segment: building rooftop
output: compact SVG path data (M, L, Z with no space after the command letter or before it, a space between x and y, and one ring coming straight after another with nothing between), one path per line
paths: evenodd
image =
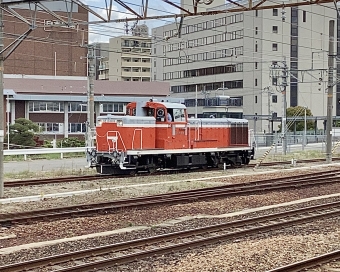
M88 83L86 79L65 79L65 76L61 79L52 77L48 78L12 78L4 77L4 88L11 89L18 94L46 94L77 95L87 95L87 85ZM131 96L165 96L169 95L170 88L170 84L166 82L139 82L129 81L110 81L96 80L94 83L94 95Z

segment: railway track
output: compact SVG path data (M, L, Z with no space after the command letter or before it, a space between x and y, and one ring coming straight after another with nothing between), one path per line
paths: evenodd
M284 266L268 271L269 272L291 272L306 271L306 269L309 269L319 267L325 264L335 260L339 260L340 258L340 250L335 251L331 252L321 255L308 259ZM325 268L326 269L321 271L339 271L339 269Z
M113 178L126 178L132 176L119 176L101 175L98 174L94 175L79 176L67 177L50 178L40 179L33 179L14 181L10 181L4 182L4 187L11 187L30 186L47 184L60 183L73 182L86 181L99 180ZM278 162L273 162L261 163L260 166L269 166L288 165L292 163L289 161L282 161ZM314 159L310 160L298 160L297 163L304 163L323 162L325 159ZM176 175L179 171L177 170L167 172L167 174L175 173ZM144 173L139 173L138 176L146 176L151 175ZM158 172L153 174L154 176L158 174L163 176L164 172ZM246 166L252 168L257 164L250 164ZM193 171L194 170L184 170L180 173L187 172ZM195 171L207 171L207 170L195 169ZM340 158L333 158L333 160L340 160ZM214 167L208 170L217 170Z
M23 271L31 271L36 268L40 267L49 268L49 271L68 272L85 271L116 266L156 255L161 255L222 242L270 231L281 228L309 222L316 220L323 219L340 215L340 201L324 204L303 208L257 217L240 220L194 229L171 233L135 240L86 249L64 254L56 255L24 262L0 266L0 271L4 272ZM283 271L298 271L296 270L271 270L276 272Z
M269 162L261 163L260 166L268 166L285 165L290 165L291 163L291 161L278 161L276 162ZM320 159L322 158L318 159L302 159L296 160L297 165L298 164L303 163L312 163L321 162L325 162L325 160L324 158ZM250 163L252 164L247 165L247 167L253 167L257 164ZM333 161L340 161L340 158L332 158Z
M298 175L290 177L262 180L246 183L225 185L211 188L198 189L157 195L127 199L123 199L110 202L98 203L48 209L17 213L12 213L0 214L0 225L9 226L19 223L30 223L35 221L48 220L53 220L77 217L78 216L91 216L116 212L123 209L140 209L156 205L171 205L181 203L185 203L204 200L221 198L251 194L260 194L268 191L294 189L298 188L336 183L340 180L340 171L329 170L324 172Z
M40 185L45 184L60 183L71 182L88 181L104 179L108 179L108 176L94 175L85 175L87 176L83 176L63 177L54 178L38 179L21 180L17 181L8 181L4 183L4 187L16 187L25 186Z

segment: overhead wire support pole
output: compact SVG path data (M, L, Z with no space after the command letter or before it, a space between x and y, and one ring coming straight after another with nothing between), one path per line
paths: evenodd
M87 120L88 124L87 135L87 147L93 148L93 137L92 132L93 132L95 128L94 117L94 89L95 67L95 60L94 49L94 45L88 45L88 66L89 64L88 71L88 100L87 107L88 105L87 114Z
M282 151L283 155L286 155L287 149L287 139L286 130L287 132L286 122L287 102L286 96L287 80L288 69L286 64L286 60L285 59L281 62L283 63L282 78L282 84L283 88L282 95L282 101L283 105L282 114Z
M332 161L332 134L333 112L333 89L334 85L333 81L334 67L334 57L335 59L334 50L334 24L335 26L334 20L330 20L329 23L329 44L328 67L329 68L328 75L328 81L327 104L327 111L326 134L326 163L331 163Z
M4 46L3 35L3 12L1 8L0 11L0 198L4 198L4 144L4 134L5 136L4 129L4 91L3 78L4 62L3 55L4 57L2 50ZM0 6L2 6L2 0L0 0Z

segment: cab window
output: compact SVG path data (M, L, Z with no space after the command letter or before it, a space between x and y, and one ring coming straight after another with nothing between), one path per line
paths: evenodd
M154 109L153 108L149 108L148 110L147 108L147 116L154 116Z
M173 109L173 117L175 122L181 122L186 121L185 118L185 110L183 109Z

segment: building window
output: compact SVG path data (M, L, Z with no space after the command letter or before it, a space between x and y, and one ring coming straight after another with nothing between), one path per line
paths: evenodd
M258 84L258 81L256 77L255 79L255 86L259 85Z
M32 112L64 112L64 103L57 102L53 102L35 101L30 101L29 104L29 111Z
M272 29L273 34L274 33L278 33L278 26L273 26Z
M239 88L243 88L243 80L236 80L232 81L216 82L211 82L198 85L198 89L201 90L211 91L215 90L219 88L226 88L230 89ZM197 84L192 84L190 85L186 85L172 86L170 90L174 93L178 93L195 92Z
M259 97L255 96L255 103L258 103L258 98Z
M125 112L125 108L126 104L124 103L102 103L100 106L100 112L103 113L123 113Z
M71 112L87 112L87 105L86 103L74 102L70 102L68 106L68 111Z
M62 125L61 123L37 123L37 124L39 127L39 132L44 133L62 133L61 129Z
M277 103L277 95L272 95L272 103Z
M221 74L238 72L242 72L243 70L243 66L242 62L237 64L232 64L223 66L209 67L197 69L185 70L183 72L183 77L186 78L190 78L199 76L203 76ZM170 78L166 77L166 79L171 79L174 77ZM176 78L180 78L179 74Z
M303 11L303 22L306 22L306 11Z
M273 11L273 16L278 16L278 9L274 8Z
M258 10L255 10L255 16L258 17Z
M258 69L258 62L255 62L255 69Z
M258 27L255 27L255 35L258 35Z
M71 133L85 133L86 131L86 124L84 123L70 123L68 128L68 132Z
M272 51L278 51L278 44L274 43L272 45Z
M256 42L255 47L255 52L258 52L258 44Z
M277 77L273 77L272 80L272 85L277 86L278 84L278 82Z

